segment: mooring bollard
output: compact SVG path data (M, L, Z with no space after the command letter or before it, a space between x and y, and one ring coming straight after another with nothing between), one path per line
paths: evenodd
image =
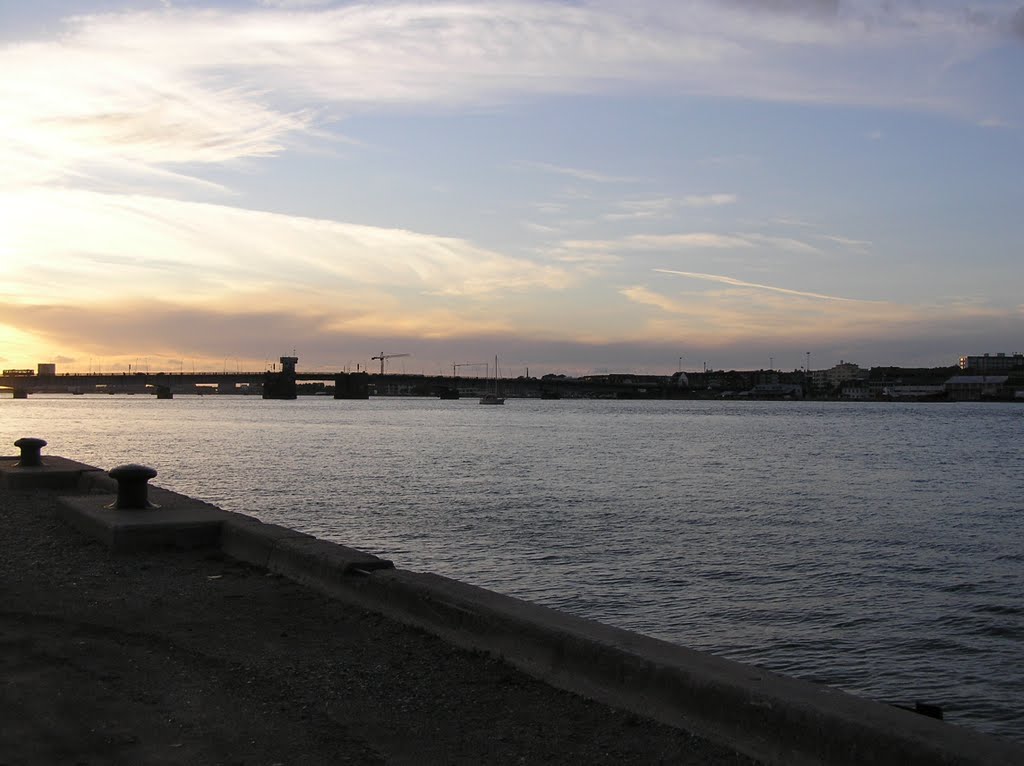
M137 464L126 464L115 467L108 472L110 477L118 481L118 490L116 502L106 507L114 509L146 509L160 507L148 501L148 480L157 476L157 471L153 468Z
M38 467L42 465L40 452L42 447L48 443L44 440L39 438L23 437L14 442L14 445L21 450L20 460L16 465L19 467Z

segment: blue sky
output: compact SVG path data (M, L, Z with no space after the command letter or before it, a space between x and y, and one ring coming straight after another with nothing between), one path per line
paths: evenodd
M429 374L497 355L511 372L673 371L677 368L793 368L854 361L864 365L952 365L961 354L1023 350L1024 122L1024 4L829 0L436 3L234 2L0 2L0 163L0 357L5 368L55 360L64 369L257 366L295 349L304 368L352 368L380 352L411 354L393 364Z

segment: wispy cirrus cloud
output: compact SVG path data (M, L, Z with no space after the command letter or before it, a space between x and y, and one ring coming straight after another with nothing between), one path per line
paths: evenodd
M621 183L636 183L644 179L631 176L618 176L592 170L562 166L549 163L530 161L521 161L516 164L520 167L540 170L549 173L571 177L578 180L604 184Z
M684 208L698 208L717 207L734 204L739 200L738 195L731 193L714 193L701 195L686 195L680 198L669 197L623 200L615 203L613 211L604 215L604 219L609 221L652 220L670 218Z
M637 234L613 240L567 240L559 244L560 249L571 251L601 251L605 252L628 251L663 251L743 249L759 248L810 254L818 254L820 250L805 242L787 237L775 237L758 233L728 234L708 232L691 232L672 234Z
M836 235L818 234L817 237L823 240L843 246L843 247L864 252L870 250L872 246L872 242L865 240L860 240Z
M678 249L692 249L699 248L708 249L747 248L752 247L752 242L739 236L711 233L685 233L662 235L634 235L614 240L568 240L561 243L560 248L572 251L638 251L647 250L652 251Z
M954 348L962 337L975 336L983 327L1001 326L1000 333L1016 325L991 307L981 304L967 305L953 301L922 304L863 301L750 283L714 275L691 275L720 286L698 291L676 291L668 295L644 284L620 288L620 294L630 302L647 310L641 327L635 329L637 338L654 337L673 340L717 352L724 347L754 343L763 349L792 347L797 339L801 346L812 341L816 347L835 349L847 344L862 346L869 337L871 344L902 343L930 343L935 328L939 327L946 344L946 353L952 361ZM756 340L751 339L750 327L757 327ZM948 338L957 338L952 345Z
M0 196L0 271L6 286L28 303L99 298L113 291L164 299L170 294L185 302L217 301L223 304L246 303L251 295L276 296L279 302L330 309L344 292L348 305L371 304L378 299L374 291L406 296L410 313L439 295L453 301L529 289L563 289L571 280L565 270L504 255L455 238L207 204L136 195L110 195L91 192L38 190ZM52 210L61 210L60 227L50 226Z
M715 207L734 204L738 201L738 195L729 193L715 193L717 194L695 195L688 195L683 198L682 205L686 207Z
M291 9L321 7L334 4L335 0L259 0L259 4L265 7L272 8Z
M1020 10L1000 7L984 15L908 2L834 4L777 0L771 3L699 1L676 5L644 0L625 6L593 1L565 5L538 1L428 4L405 2L324 7L308 1L278 0L269 7L243 9L173 8L162 11L95 14L71 18L59 39L0 47L0 126L5 136L4 165L19 159L19 176L71 175L83 163L119 160L136 163L140 172L159 164L220 162L272 156L300 136L356 110L384 107L486 105L534 95L628 91L637 86L666 88L674 93L770 101L836 103L971 114L977 119L1006 121L999 103L983 103L987 89L970 87L970 70L949 63L972 60L1020 35ZM541 162L535 166L595 183L626 182L635 178Z
M875 301L870 301L823 294L749 282L721 275L692 272L658 268L653 270L660 273L685 277L698 280L714 282L734 287L745 288L767 291L807 298L831 301L871 303Z
M669 197L654 198L620 201L614 204L614 211L604 215L604 220L615 221L642 220L651 220L669 218L677 212L679 204L676 199Z

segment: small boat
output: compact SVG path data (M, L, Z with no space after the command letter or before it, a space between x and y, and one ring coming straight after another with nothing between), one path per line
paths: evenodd
M503 405L505 402L504 398L498 396L498 359L495 355L495 363L494 392L485 393L479 400L479 404L486 405Z

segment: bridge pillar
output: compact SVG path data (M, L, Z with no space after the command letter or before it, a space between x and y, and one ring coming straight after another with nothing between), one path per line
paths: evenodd
M265 372L262 399L289 400L293 400L297 398L297 389L294 375L289 376L285 373Z
M340 373L335 376L334 381L335 386L334 395L334 399L369 399L369 393L368 387L369 383L369 377L367 373L360 372L358 373Z
M296 400L297 392L295 368L297 361L297 357L280 357L282 372L268 372L264 373L263 399L286 400Z
M28 399L28 390L23 388L13 388L13 399Z
M156 385L155 388L156 399L173 399L173 393L169 385Z

